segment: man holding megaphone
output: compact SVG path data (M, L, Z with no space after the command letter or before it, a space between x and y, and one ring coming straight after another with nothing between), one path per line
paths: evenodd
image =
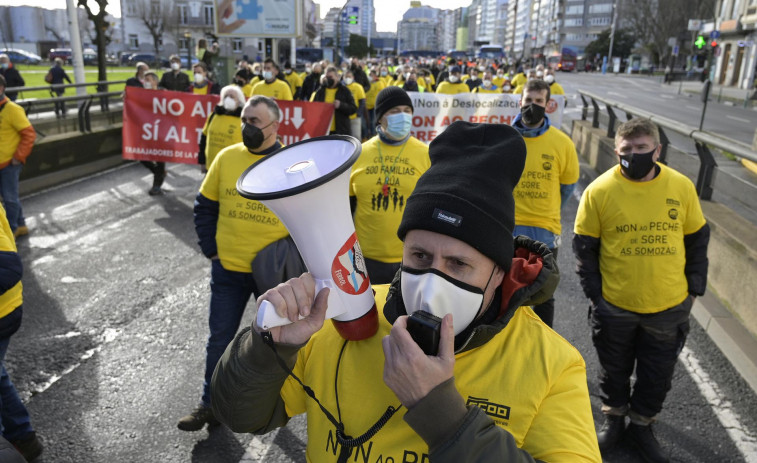
M264 293L257 302L266 301L293 323L265 330L255 324L237 335L219 362L212 380L214 414L235 432L264 433L286 424L291 416L308 413L307 459L311 462L345 462L359 456L375 461L494 462L513 461L600 462L586 380L585 363L576 349L542 322L528 306L550 297L559 280L554 259L547 246L526 237L511 238L514 225L513 189L523 170L527 150L521 136L510 126L457 121L430 144L431 167L421 176L406 204L397 235L404 243L401 272L390 285L374 286L376 304L381 314L377 333L365 339L346 341L331 324L324 324L329 289L316 293L314 278L307 273Z
M201 401L197 408L178 422L179 430L196 431L216 422L210 407L210 382L216 363L237 331L247 303L252 294L258 294L258 289L251 271L251 262L262 249L288 235L287 229L273 213L261 203L237 196L236 181L245 169L281 148L277 137L280 115L279 107L273 99L257 94L249 99L242 110L241 119L242 142L230 146L220 151L210 165L194 204L194 221L202 252L211 262L211 297L209 307L209 334L206 350L205 378Z

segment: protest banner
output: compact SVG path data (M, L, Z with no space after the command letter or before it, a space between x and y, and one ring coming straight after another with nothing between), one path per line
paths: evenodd
M414 108L412 134L421 141L429 143L454 121L461 120L477 123L492 123L511 124L520 111L520 95L504 94L463 93L454 95L409 92ZM550 120L551 126L560 128L563 113L564 101L564 95L556 95L551 97L546 109L546 113Z
M141 160L196 164L200 140L206 119L213 111L219 100L218 95L196 95L189 93L143 89L136 87L127 87L125 91L122 135L123 141L122 158L129 160ZM281 111L279 134L283 143L288 144L304 139L328 134L333 111L333 105L324 103L310 103L298 101L277 101Z

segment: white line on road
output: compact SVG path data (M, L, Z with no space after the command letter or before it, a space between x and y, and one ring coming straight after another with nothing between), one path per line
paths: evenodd
M726 115L727 118L738 121L746 123L750 123L751 121L747 119L729 115Z
M279 431L280 428L262 436L254 436L247 447L239 463L257 463L266 461L266 457Z
M738 415L733 409L731 402L723 398L723 394L705 371L701 368L698 360L690 349L684 347L679 358L702 395L710 405L711 409L721 423L733 442L744 458L746 463L757 463L757 438L748 431L742 424Z
M660 97L664 99L675 99L675 97L670 95L661 94Z

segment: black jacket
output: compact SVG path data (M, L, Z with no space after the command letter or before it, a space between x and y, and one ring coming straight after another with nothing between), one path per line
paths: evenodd
M174 73L174 70L163 73L160 81L159 86L167 90L186 92L190 84L188 75L184 72L179 71L178 73Z
M0 69L0 74L5 78L6 82L6 89L14 87L21 87L25 86L25 82L16 68L11 65L6 69ZM17 97L17 92L6 92L5 93L11 101L15 101Z
M334 114L335 122L335 129L333 133L344 135L351 135L351 128L349 116L356 113L357 109L353 96L349 89L341 83L338 83L335 99L340 101L340 105L338 109L335 108ZM324 102L325 98L325 87L320 87L316 92L315 97L312 101L320 102Z
M303 81L300 94L300 99L304 101L310 101L311 96L318 88L320 84L320 79L323 74L317 74L312 72L307 75Z

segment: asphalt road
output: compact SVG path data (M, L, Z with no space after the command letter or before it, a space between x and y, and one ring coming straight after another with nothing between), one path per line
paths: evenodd
M19 249L24 261L24 324L13 338L6 360L11 375L32 413L33 423L46 446L41 462L277 462L304 461L305 434L303 417L295 418L287 427L266 436L237 435L220 426L194 433L179 432L175 422L198 402L201 389L208 298L209 262L199 253L192 221L192 202L202 179L196 166L169 165L167 182L168 194L159 198L147 196L152 174L135 163L21 199L32 234L19 240ZM677 368L674 384L657 427L659 438L677 462L757 462L757 401L753 392L695 323L687 347ZM557 293L556 330L574 344L586 358L595 419L599 417L597 364L586 319L587 303L579 289L569 242L577 202L569 201L563 222L562 280ZM606 457L608 462L639 461L633 450L624 445ZM250 322L251 306L244 323Z

